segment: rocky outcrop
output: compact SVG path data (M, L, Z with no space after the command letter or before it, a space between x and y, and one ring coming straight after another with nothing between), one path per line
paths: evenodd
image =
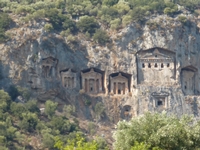
M179 21L178 17L172 18L165 16L153 16L145 24L134 23L116 33L110 32L110 36L113 42L104 47L87 40L82 34L77 35L78 41L70 44L66 39L55 33L47 33L43 30L44 22L31 22L20 27L17 26L7 32L12 33L12 39L5 43L0 45L1 55L1 79L0 83L2 88L7 89L13 84L28 88L32 94L31 96L43 101L50 99L57 101L61 104L70 103L76 106L79 116L89 119L94 118L93 108L97 102L103 102L106 109L105 119L115 122L121 119L129 119L135 116L140 115L147 111L165 111L170 114L176 114L179 116L185 114L191 114L199 117L200 82L199 41L200 37L198 25L198 19L192 16L186 16L191 20L184 24Z

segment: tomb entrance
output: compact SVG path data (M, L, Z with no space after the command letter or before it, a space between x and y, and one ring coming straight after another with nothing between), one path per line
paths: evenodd
M153 98L153 106L157 111L161 111L167 108L168 108L169 104L168 103L168 99L169 93L162 91L160 92L154 92L151 94Z
M104 72L98 69L94 68L91 68L89 69L82 70L81 75L82 90L83 88L86 93L88 93L95 94L103 92L103 82Z
M70 69L67 69L60 72L61 73L62 83L63 87L66 88L70 88L71 89L76 87L76 74L74 70Z
M110 75L110 92L116 95L125 95L126 93L130 92L130 85L131 75L121 72L117 72L119 73L114 73Z
M193 95L197 93L195 93L196 89L196 85L195 87L196 83L195 80L197 72L197 68L196 68L193 66L188 66L181 69L181 82L182 90L185 95Z
M175 53L169 50L168 50L161 48L156 47L146 50L142 50L138 52L137 52L136 56L137 60L137 80L138 84L150 84L154 83L163 84L168 84L175 83L176 77L176 68Z

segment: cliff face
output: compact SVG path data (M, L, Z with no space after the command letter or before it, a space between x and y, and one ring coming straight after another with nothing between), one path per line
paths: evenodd
M2 88L8 89L10 85L18 85L28 88L32 94L31 96L36 98L40 101L44 101L51 99L61 104L70 103L76 106L78 116L90 119L95 118L94 107L97 102L103 102L105 106L105 110L104 119L116 122L121 119L129 119L132 117L140 115L147 111L165 111L170 114L175 114L179 115L188 114L199 116L200 72L200 62L199 43L200 37L198 25L198 19L191 16L187 16L191 20L184 24L178 21L178 17L173 19L166 16L155 16L145 23L142 24L134 23L116 33L110 32L110 36L113 42L104 47L100 46L92 41L88 41L82 34L77 35L77 41L70 42L56 33L46 33L43 29L45 22L30 22L19 27L16 20L16 27L6 32L13 38L5 43L0 45L1 55L1 78L0 83Z

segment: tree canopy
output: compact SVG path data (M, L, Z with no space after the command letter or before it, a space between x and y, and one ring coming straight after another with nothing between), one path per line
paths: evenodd
M200 122L198 122L193 118L188 116L184 116L180 118L173 116L169 116L165 113L160 114L156 113L147 113L143 116L137 117L128 122L122 121L117 124L117 129L113 135L115 140L114 147L117 150L130 150L131 148L134 150L134 147L142 147L146 150L152 149L175 150L181 150L186 149L197 150L200 146L200 135L199 137L200 129Z

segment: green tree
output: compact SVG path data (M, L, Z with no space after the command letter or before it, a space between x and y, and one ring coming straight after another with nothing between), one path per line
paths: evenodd
M63 110L64 115L68 117L70 117L75 111L75 106L69 105L64 105Z
M20 103L12 102L10 106L10 110L13 115L18 117L21 118L22 118L22 114L27 112L27 110L24 104Z
M109 35L108 37L107 32L100 29L99 29L97 30L96 31L94 35L93 34L93 39L98 43L101 45L105 45L109 40Z
M128 150L137 145L134 144L138 142L140 146L144 146L143 144L150 147L148 148L150 149L161 149L172 150L191 149L195 149L193 150L200 148L200 137L195 134L200 132L200 122L196 122L193 118L186 116L184 116L180 119L174 116L168 116L164 113L162 114L154 113L156 114L151 113L147 113L143 116L137 117L132 119L130 122L122 121L117 124L117 129L113 135L114 138L116 142L114 144L114 148L117 150Z
M21 128L30 132L35 130L38 122L38 116L34 113L33 113L27 112L29 113L24 113L22 114L22 118L23 118L20 124L20 126Z
M102 117L105 110L105 108L102 102L98 102L95 106L94 110L95 110L97 120L98 119L100 119Z
M53 24L47 23L46 23L44 27L44 30L47 32L49 32L53 30L54 29L52 25Z
M56 137L55 139L56 141L54 147L58 149L59 150L74 150L72 149L81 150L96 150L98 149L98 145L96 141L86 142L86 139L79 134L76 134L76 137L74 139L70 139L67 141L67 145L64 145L64 142L61 141L59 137Z
M87 16L83 16L83 18L82 16L77 24L77 26L82 32L86 32L93 33L95 32L95 28L96 30L99 26L97 22L93 17Z
M0 111L4 112L8 111L8 110L10 107L11 99L7 92L3 91L5 90L0 90Z
M50 100L47 100L45 104L45 112L44 110L45 114L49 117L47 118L52 118L52 117L55 113L55 111L57 108L58 103L54 102Z
M39 114L40 110L37 105L37 100L30 100L26 103L25 104L26 109L33 113Z

